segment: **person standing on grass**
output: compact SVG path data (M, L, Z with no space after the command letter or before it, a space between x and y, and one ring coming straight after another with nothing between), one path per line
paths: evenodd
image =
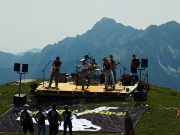
M61 117L59 111L56 110L56 104L52 104L52 109L49 110L48 113L49 129L49 135L57 135L59 127L60 124L61 126Z
M35 121L37 122L38 126L38 135L41 135L42 132L42 135L46 135L45 118L46 120L47 116L47 115L45 111L43 106L41 106L40 105L39 110L35 115Z
M72 114L73 113L69 110L67 105L65 105L64 108L64 110L62 114L64 119L64 130L63 135L66 135L67 128L68 126L69 130L70 135L72 135L72 122L71 121L72 117L71 119Z
M27 104L24 105L24 110L21 111L20 117L20 121L23 127L23 129L24 135L26 135L28 131L32 134L30 135L34 135L34 130L32 117L30 111L28 109L29 105Z

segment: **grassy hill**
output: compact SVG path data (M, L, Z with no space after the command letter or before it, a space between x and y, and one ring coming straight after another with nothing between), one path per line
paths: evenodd
M57 105L59 106L63 106L64 104L71 105L75 105L81 102L81 104L88 107L88 108L92 107L109 106L115 106L124 108L133 107L144 106L144 105L148 106L148 108L139 120L136 125L134 130L136 135L176 135L180 134L180 118L176 118L177 110L180 106L180 93L177 91L173 90L169 88L164 88L156 86L151 85L151 89L148 93L148 98L146 102L135 102L132 97L131 101L127 101L116 99L104 99L100 98L82 99L78 98L78 99L74 98L68 99L70 98L50 98L46 99L42 98L38 102L37 107L39 103L40 104L44 103L45 106L50 106L52 102L56 101ZM11 108L13 107L13 97L14 95L19 93L19 85L15 83L11 82L13 83L9 83L1 85L0 86L0 114L1 116ZM23 93L27 95L27 101L29 102L30 98L29 91L28 93L30 83L26 83L21 85L21 93ZM117 135L117 133L94 133L92 134L101 135ZM21 133L3 133L3 135L19 135L23 133ZM74 135L81 135L86 133L74 133ZM36 80L36 82L40 82L43 80ZM88 133L88 135L91 135L91 133ZM63 133L58 133L61 134Z

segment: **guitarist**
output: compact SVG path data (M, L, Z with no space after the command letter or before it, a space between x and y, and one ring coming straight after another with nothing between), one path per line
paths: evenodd
M116 62L113 58L113 57L112 53L110 56L110 60L112 67L111 69L113 73L115 83L116 85Z
M112 65L110 61L108 61L106 57L104 58L103 59L103 64L102 69L104 73L105 77L105 90L108 90L108 86L109 78L111 79L113 87L113 90L115 90L115 83L113 74L111 68L112 70Z
M85 54L84 59L80 60L79 62L83 63L82 64L81 68L82 72L82 90L86 90L84 88L85 84L87 87L88 88L90 84L89 79L88 82L86 80L87 72L89 68L89 60L88 62L89 57L90 56L86 55Z
M56 61L55 59L52 65L51 74L51 76L49 86L50 89L51 87L51 86L53 78L55 79L55 84L56 90L60 89L58 88L58 84L59 78L58 79L60 69L62 65L62 63L60 59L60 57L56 57Z

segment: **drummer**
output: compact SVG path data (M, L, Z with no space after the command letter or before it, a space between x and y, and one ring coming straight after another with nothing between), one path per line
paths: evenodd
M95 71L98 67L97 63L96 63L95 59L93 59L89 66L90 68L90 70Z

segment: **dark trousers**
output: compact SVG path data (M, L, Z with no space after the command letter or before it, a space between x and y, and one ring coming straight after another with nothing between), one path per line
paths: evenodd
M55 79L55 85L57 88L58 84L59 72L60 71L55 71L51 73L51 76L49 86L51 86L53 78Z
M89 86L89 84L86 80L87 72L87 70L82 70L82 90L84 90L84 85Z
M69 127L69 131L70 135L72 135L72 125L71 121L67 122L64 122L64 130L63 135L66 135L67 127L68 126Z
M49 135L57 135L59 126L57 122L57 124L55 123L51 123L49 126Z

